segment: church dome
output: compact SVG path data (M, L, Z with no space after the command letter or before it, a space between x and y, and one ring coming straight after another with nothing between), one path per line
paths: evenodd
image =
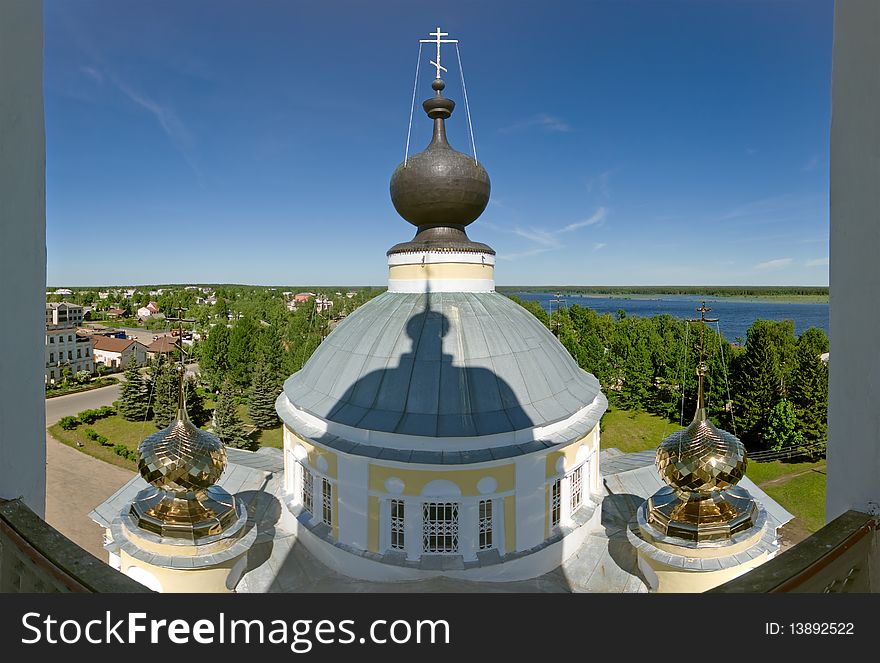
M284 394L291 404L321 419L360 429L439 438L481 436L545 426L567 419L595 400L601 389L595 377L580 369L559 341L528 311L502 294L459 292L422 293L387 292L360 307L334 330L317 349L302 370L285 381Z
M425 150L408 158L396 168L392 176L390 187L391 198L397 212L407 221L421 229L437 226L455 226L462 228L477 219L487 207L490 194L490 182L488 174L482 165L473 157L462 153L452 148L447 141L444 121L449 118L455 105L453 101L442 96L441 92L446 85L438 78L431 84L437 95L423 102L423 108L429 117L435 121L432 141Z

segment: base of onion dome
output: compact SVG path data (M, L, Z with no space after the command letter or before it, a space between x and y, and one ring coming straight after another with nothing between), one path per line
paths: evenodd
M732 536L753 527L758 513L758 507L748 491L736 486L706 494L688 494L682 495L669 486L665 486L648 499L646 507L647 515L647 522L665 536L676 537L691 541L716 541L728 539Z
M203 490L179 494L150 486L137 494L130 507L129 514L137 527L162 537L197 542L202 539L220 534L237 522L238 516L235 498L222 488L215 485Z

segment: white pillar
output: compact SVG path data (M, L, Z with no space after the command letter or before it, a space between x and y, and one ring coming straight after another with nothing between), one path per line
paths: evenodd
M516 551L528 550L544 541L546 456L533 454L529 456L520 456L515 461L515 478L516 492L515 496L516 514Z
M45 514L45 474L46 452L45 414L45 294L46 272L45 211L45 142L43 108L43 59L42 2L0 0L0 281L3 285L4 323L0 327L0 497L8 499L22 498L25 504L42 518Z
M337 453L337 481L336 486L338 507L336 516L339 528L339 542L366 550L368 545L368 465L365 459ZM380 528L387 522L380 508ZM382 508L388 509L387 499L379 502Z
M492 523L493 535L493 545L498 551L500 555L506 554L504 521L504 498L497 498L492 500L492 513L493 519Z
M418 560L422 554L422 539L423 519L421 499L407 499L405 503L405 540L406 558L411 561Z
M880 261L876 260L880 239L880 78L880 4L875 0L848 0L836 3L832 77L832 114L830 156L830 350L829 419L827 460L826 520L831 520L850 508L869 513L880 510L880 398L880 355L877 331L880 326L880 311L876 304L876 293L880 291Z
M475 561L477 558L476 554L479 544L478 530L479 526L478 501L462 501L460 504L459 531L459 551L462 555L464 561Z

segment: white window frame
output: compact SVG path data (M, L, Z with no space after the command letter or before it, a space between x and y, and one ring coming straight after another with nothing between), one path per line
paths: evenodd
M422 503L423 522L422 527L422 548L424 554L443 554L452 555L459 554L460 540L459 523L461 504L457 501L439 501L426 501Z
M333 486L327 477L321 477L322 495L322 522L331 527L333 522L333 503L332 494Z
M303 464L299 462L300 470L300 489L299 494L300 502L304 510L314 516L314 478L312 472Z
M550 525L551 529L560 526L562 519L562 477L557 477L550 483Z
M494 521L494 507L492 498L478 501L478 515L477 550L481 551L493 549Z
M569 475L570 489L570 515L574 515L579 508L583 505L583 491L584 487L583 480L583 463L577 467L573 469Z
M389 503L388 536L388 549L406 551L406 504L404 500L400 499L391 499Z

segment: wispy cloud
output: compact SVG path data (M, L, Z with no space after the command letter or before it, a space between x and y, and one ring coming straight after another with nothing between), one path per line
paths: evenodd
M520 131L535 128L549 132L569 132L573 130L569 124L560 118L546 113L541 113L523 121L504 127L498 129L499 132L506 133Z
M86 66L81 66L80 71L99 84L102 84L104 80L103 74L95 68Z
M829 266L829 258L825 257L827 258L822 258L814 259L807 261L806 266L809 267L814 267Z
M610 197L609 181L611 176L619 170L619 168L613 168L604 171L597 176L587 178L586 183L588 193L596 193L606 199Z
M592 250L596 251L600 250L606 247L608 243L595 243Z
M533 256L553 250L552 248L546 247L542 247L516 253L500 255L496 256L497 259L510 261Z
M779 258L755 264L754 269L760 271L770 271L783 269L791 265L794 260L791 258Z
M169 105L161 104L150 97L136 90L126 83L110 75L110 80L128 99L154 116L160 127L174 147L180 154L197 177L202 183L203 177L192 157L192 151L195 145L195 140L191 132L178 115Z
M527 240L536 245L534 248L518 253L508 255L505 259L513 259L535 255L549 251L562 249L565 245L560 236L590 226L601 224L607 216L607 208L599 207L594 214L587 218L567 225L560 228L550 229L532 227L528 228L516 227L508 230L489 223L482 223L483 227L510 233Z
M760 151L756 148L750 147L745 148L745 152L748 156L752 156L758 153Z
M811 171L816 169L818 165L818 161L819 159L818 155L814 155L807 161L806 161L802 168L803 171Z

